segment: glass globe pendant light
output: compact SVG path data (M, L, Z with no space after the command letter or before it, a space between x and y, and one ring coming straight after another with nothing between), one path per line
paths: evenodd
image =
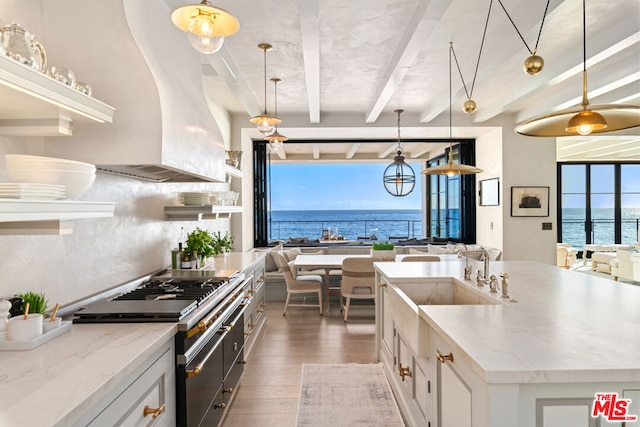
M274 132L270 135L266 136L264 139L268 141L270 146L272 150L279 150L283 147L283 142L288 140L288 137L283 135L278 132L277 124L276 123ZM282 80L279 78L273 78L269 79L274 83L274 96L275 104L274 112L277 117L278 112L277 105L277 84Z
M261 114L250 119L250 123L256 124L258 131L265 137L275 133L275 125L279 124L281 120L274 116L268 114L267 109L267 101L266 88L267 84L266 69L266 61L267 51L271 50L272 46L266 43L262 43L257 46L264 51L264 112Z
M239 28L239 22L235 17L222 9L214 7L207 0L203 0L200 4L185 5L174 10L171 14L171 21L180 29L188 33L188 39L192 47L198 51L205 54L211 54L216 52L222 47L225 37L229 36L237 32Z
M400 114L405 110L398 109L393 111L398 115L397 123L398 143L396 153L398 154L393 158L393 162L385 169L383 176L383 181L386 191L393 196L400 197L410 194L414 188L415 184L415 174L411 166L404 162L403 150L401 146L400 127Z

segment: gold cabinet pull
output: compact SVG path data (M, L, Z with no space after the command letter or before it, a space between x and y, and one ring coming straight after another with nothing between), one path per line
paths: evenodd
M450 353L446 355L441 355L437 350L436 352L436 356L438 360L442 363L445 363L445 361L449 361L453 363L454 361L454 357L452 353Z
M412 374L409 367L403 367L401 362L400 364L399 362L399 374L402 379L403 383L405 381L405 377L412 377Z
M261 303L258 305L262 308L266 308L267 306L267 304L265 303Z
M387 284L385 283L379 283L378 286L382 288L388 287L387 286Z
M220 404L214 404L213 407L215 409L223 409L223 411L226 407L226 405L224 402Z
M256 291L255 289L251 289L247 291L249 294L253 295Z
M165 408L165 404L163 404L158 408L152 408L148 406L145 406L143 410L143 416L145 417L149 415L152 415L153 420L163 413Z
M228 387L230 388L224 388L222 389L222 393L233 393L234 391L233 387Z
M262 313L266 310L262 309L258 309L257 308L256 313Z

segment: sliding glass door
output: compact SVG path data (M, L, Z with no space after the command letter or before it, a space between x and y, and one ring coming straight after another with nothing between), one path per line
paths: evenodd
M621 221L622 227L621 244L631 244L640 241L640 164L623 164L621 167L620 181L621 195Z

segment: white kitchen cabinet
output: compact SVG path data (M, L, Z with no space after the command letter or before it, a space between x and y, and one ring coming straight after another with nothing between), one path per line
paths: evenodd
M114 108L80 92L32 68L18 62L4 55L0 55L0 110L2 119L0 121L0 135L17 136L49 136L72 135L73 122L84 122L91 121L112 123Z
M245 359L248 357L262 330L266 321L266 293L265 276L264 257L245 271L245 276L251 277L251 283L246 289L247 294L250 298L249 306L245 312L245 335L246 339L245 344Z
M83 418L76 425L86 425L94 427L115 425L122 426L174 426L176 421L175 404L175 366L173 340L161 348L139 368L129 376L130 380L120 385L113 392L87 412Z
M389 281L384 277L377 274L376 317L377 351L380 358L404 419L411 426L426 426L431 420L431 396L430 367L427 359L417 355L416 349L412 348L411 341L406 339L402 324L396 323L396 316L389 301Z
M86 202L66 200L32 200L10 199L0 199L0 235L51 234L71 234L73 230L73 219L113 217L115 203L105 202Z

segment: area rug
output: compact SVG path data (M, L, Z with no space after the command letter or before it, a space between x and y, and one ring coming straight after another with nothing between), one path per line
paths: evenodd
M329 426L362 427L392 427L405 426L381 364L303 364L302 376L296 423L296 427L325 427Z

